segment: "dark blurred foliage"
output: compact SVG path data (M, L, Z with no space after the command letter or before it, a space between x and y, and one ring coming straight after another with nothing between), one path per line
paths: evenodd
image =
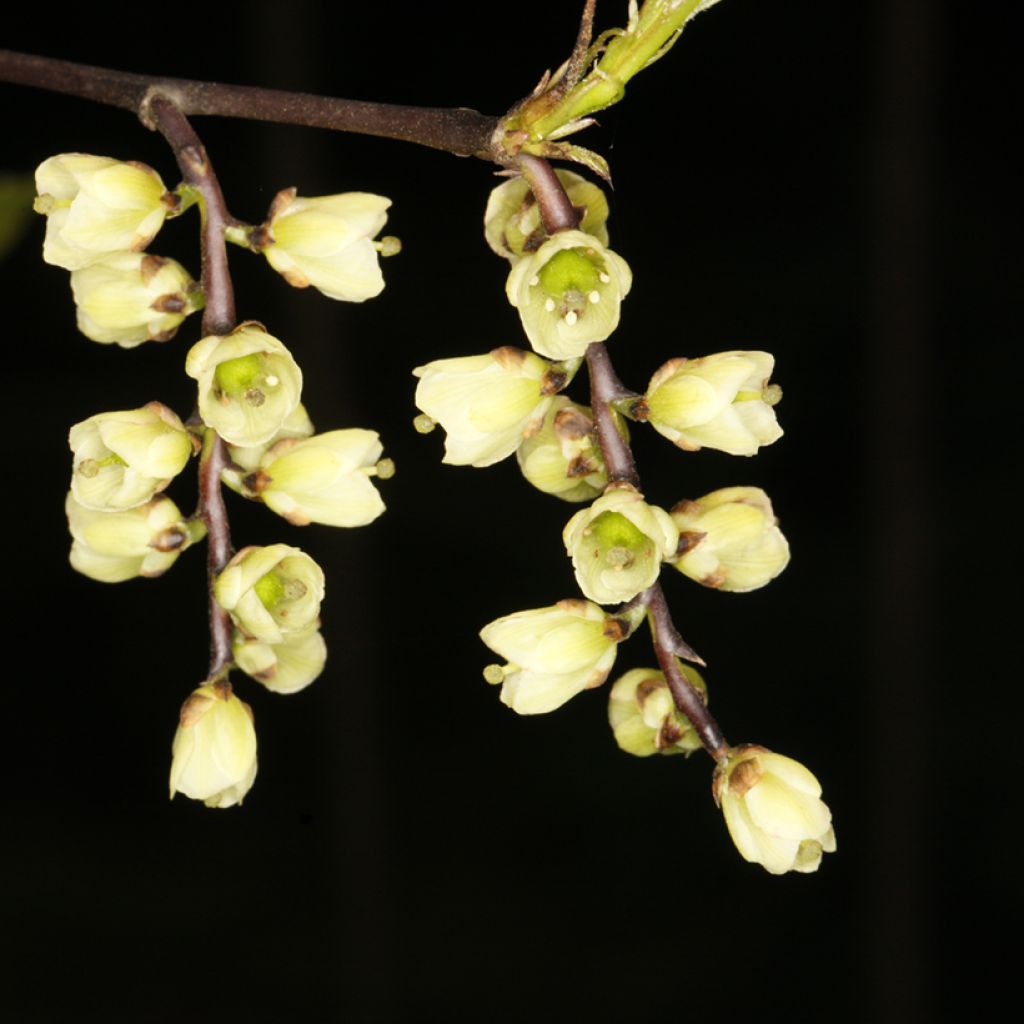
M738 859L710 797L708 758L631 760L612 743L601 690L535 720L514 717L479 675L489 657L475 633L487 620L575 593L559 534L571 508L525 487L512 460L484 471L441 466L441 438L413 432L413 365L522 341L503 291L506 266L485 248L480 216L494 176L483 163L391 142L216 119L196 119L235 215L259 221L275 190L379 192L395 200L388 229L404 239L380 300L352 307L291 290L258 259L233 253L240 312L285 339L307 372L306 404L319 428L379 428L399 473L382 487L390 512L362 531L295 530L263 509L230 500L235 543L296 542L326 568L329 669L306 693L284 699L238 679L258 721L261 772L244 808L213 812L165 792L177 706L205 672L203 556L191 551L164 579L103 587L69 571L63 511L67 426L96 412L161 399L187 415L195 392L180 367L197 322L170 344L122 352L76 335L66 273L41 263L42 219L0 268L5 327L7 654L4 761L5 982L0 999L9 1020L451 1022L748 1018L770 1021L934 1021L981 1015L1009 960L992 926L1016 896L1015 769L1009 561L1017 518L1008 485L1019 320L1010 321L1020 250L1012 231L1012 4L974 16L950 0L878 0L862 5L726 1L693 23L670 56L630 85L626 99L580 141L608 154L614 171L611 237L636 274L611 351L625 381L638 389L667 357L760 347L776 354L786 438L753 460L679 453L653 433L633 431L648 498L663 504L732 484L759 484L771 494L795 553L790 569L768 589L742 597L703 591L679 576L665 583L680 629L707 661L712 705L732 741L757 741L806 762L819 776L835 816L840 847L815 876L773 878ZM122 69L500 113L566 55L578 4L273 4L263 1L101 17L92 7L45 21L29 4L5 16L3 46ZM144 160L177 181L165 144L124 112L5 85L2 170L28 173L49 154L76 150ZM167 225L152 248L197 269L193 217ZM620 668L651 663L641 635L620 650ZM604 0L598 23L617 23L626 5ZM189 482L170 492L189 508Z

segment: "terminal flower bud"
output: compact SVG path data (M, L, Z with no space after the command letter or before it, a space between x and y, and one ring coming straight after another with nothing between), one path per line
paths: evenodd
M159 402L152 402L139 409L102 413L74 425L69 432L69 444L75 456L71 488L76 501L89 508L107 511L120 510L143 504L164 488L183 469L194 450L192 439L175 413Z
M170 795L172 799L179 792L192 799L201 800L209 807L224 808L240 804L254 782L257 769L257 744L251 708L227 689L207 684L195 689L181 708L179 724L172 743L172 762L170 774Z
M202 307L203 301L199 287L182 266L173 260L138 252L124 251L102 256L71 274L71 286L77 309L77 324L80 331L93 341L117 344L125 348L132 348L148 340L165 341L173 337L186 316Z
M518 259L535 251L548 237L542 222L538 205L524 177L515 177L494 188L489 197L484 218L486 239L493 251L515 263ZM555 172L581 219L577 229L595 238L604 246L608 245L607 221L609 210L605 194L599 187L572 171L560 169Z
M628 484L621 483L611 487L588 508L576 513L564 528L563 539L567 553L571 556L578 584L586 597L601 604L627 602L654 583L658 576L662 561L674 555L678 544L678 531L669 514L658 507L648 505L638 491Z
M599 686L607 677L615 660L617 644L626 637L628 627L622 620L611 617L595 604L575 599L559 601L555 606L519 612L493 621L481 630L480 637L489 648L509 663L503 666L492 665L484 672L487 681L502 684L500 700L521 715L545 713L559 707L582 690Z
M553 235L533 253L524 257L512 267L505 290L511 304L517 308L526 334L533 348L543 356L558 360L583 357L588 344L607 339L619 322L621 301L630 291L632 275L627 263L593 236L578 230L566 230Z
M252 244L289 283L296 287L313 286L329 298L361 303L383 291L384 283L378 260L378 246L371 241L385 224L391 200L373 194L358 192L311 198L297 197L294 187L278 192L271 206L267 222L253 233Z
M571 502L589 501L601 494L607 484L607 475L590 410L560 395L554 398L538 431L525 439L516 452L520 469L527 481L541 491Z
M377 432L355 428L333 431L307 438L287 438L276 443L261 459L258 469L242 481L247 494L258 497L270 508L294 525L303 526L313 522L342 527L355 527L369 524L384 511L385 505L369 477L377 474L377 465L383 450Z
M202 535L202 528L185 522L176 505L168 497L158 496L146 504L118 512L105 512L87 508L75 500L73 493L68 493L65 508L73 541L70 557L71 566L77 571L100 582L119 582L139 576L148 577L159 576L171 566L181 552Z
M319 566L301 550L284 544L277 544L264 547L252 546L241 549L231 560L215 581L214 594L217 601L230 615L235 624L246 636L271 644L280 644L288 637L308 631L317 621L324 592L324 575Z
M713 785L716 803L722 808L727 826L734 843L745 860L760 864L772 874L782 874L792 870L805 873L816 872L824 852L835 852L836 844L829 808L820 799L821 787L814 775L799 762L756 745L744 745L730 751L729 757L716 768Z
M610 691L609 720L617 743L621 749L631 754L643 757L655 754L689 754L701 747L701 741L689 719L678 711L663 673L657 670L640 668L628 672L615 681ZM697 670L677 660L678 668L706 701L706 685Z
M236 634L233 646L234 660L241 670L264 685L267 689L280 694L291 694L303 689L315 680L323 671L327 654L326 645L322 635L315 627L307 632L289 636L279 644L271 644Z
M530 435L539 428L553 395L568 383L571 370L563 365L552 365L531 352L506 346L484 355L438 360L417 368L412 372L420 379L415 396L415 405L446 430L444 463L487 467L507 457Z
M781 389L768 383L775 359L766 352L731 351L696 359L675 358L667 362L653 376L646 395L637 408L638 418L648 420L656 430L684 450L693 451L708 447L736 455L754 455L759 447L773 443L782 435L773 407L781 397Z
M762 587L781 573L789 561L789 546L777 523L769 498L763 490L753 487L733 487L715 491L695 501L682 501L672 509L671 515L680 532L679 556L671 562L678 570L703 585L727 591L744 592Z
M202 420L231 445L250 447L266 443L278 432L299 403L302 384L301 370L283 344L255 322L245 322L226 336L211 335L200 340L187 354L185 372L198 381L198 405Z
M71 153L46 159L36 170L37 198L33 207L48 218L43 254L45 262L71 270L82 268L98 257L124 250L143 250L160 229L165 218L177 204L176 198L168 192L158 174L144 163L119 161L108 157Z

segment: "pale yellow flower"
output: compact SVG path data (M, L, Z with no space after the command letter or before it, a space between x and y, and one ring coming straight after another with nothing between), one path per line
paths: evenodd
M482 629L480 635L485 644L509 663L503 666L491 665L484 673L489 682L502 683L501 700L519 714L545 713L560 706L584 689L596 687L605 681L615 660L617 644L624 636L623 625L596 605L583 600L562 600L554 606L519 612L493 621Z
M631 288L632 274L626 261L604 246L598 238L578 230L566 230L553 235L535 252L525 256L514 265L507 280L506 291L509 301L518 310L525 333L535 351L551 359L562 360L582 357L590 343L606 340L619 323L621 302Z
M257 747L251 709L235 695L213 685L203 685L195 690L182 706L178 728L173 739L170 778L170 798L179 792L192 799L201 800L209 807L224 808L240 804L254 782L257 769Z
M359 192L308 198L297 196L294 187L278 193L271 207L267 223L258 235L257 249L262 251L273 268L295 287L313 286L329 298L360 303L379 294L385 286L378 259L378 247L372 240L385 224L391 200L381 196Z
M713 791L717 802L722 808L731 837L745 860L760 864L773 875L794 871L806 873L818 870L823 853L836 851L836 842L829 809L821 799L821 786L813 774L799 762L754 745L745 745L731 751L727 760L716 769Z
M101 256L120 251L145 249L162 225L165 218L176 204L156 172L144 164L70 152L47 159L36 170L37 199L34 208L48 217L43 255L46 262L71 270L79 269Z
M601 604L614 604L628 601L653 584L658 577L662 561L674 555L678 542L678 531L669 514L656 506L647 505L641 494L629 485L620 483L610 488L588 508L576 513L568 522L563 533L565 548L572 559L578 584L586 597Z

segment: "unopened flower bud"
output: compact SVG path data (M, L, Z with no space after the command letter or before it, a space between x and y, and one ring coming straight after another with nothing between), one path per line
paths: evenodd
M102 343L115 343L125 348L132 348L148 340L165 341L173 337L186 316L202 307L202 297L198 287L184 268L174 260L139 252L125 251L103 256L71 274L71 286L77 309L78 329L92 340Z
M629 671L614 682L609 695L609 720L618 746L628 753L642 757L654 754L689 754L701 747L701 741L689 719L677 710L663 672L642 668ZM706 685L697 670L677 660L678 669L706 700Z
M217 601L230 615L235 624L246 636L272 644L282 643L286 637L305 632L316 622L324 592L324 578L322 570L310 557L298 549L284 544L262 547L251 546L241 549L231 560L215 581L214 592Z
M164 488L183 469L194 449L192 439L175 413L159 402L152 402L139 409L98 414L73 426L69 433L69 444L75 456L71 488L76 501L89 508L107 511L120 510L143 504Z
M518 177L507 181L493 189L489 197L484 218L486 239L493 251L514 263L520 258L537 250L548 237L541 218L539 207L525 179ZM603 191L596 185L572 171L560 169L555 172L575 209L582 215L578 230L596 238L604 247L609 244L606 222L608 217L608 203Z
M562 366L553 366L533 353L512 347L501 347L485 355L438 360L417 368L412 372L420 378L415 397L416 406L446 430L444 463L485 467L506 458L530 435L539 428L552 397L568 381L568 369Z
M607 475L590 410L560 395L554 398L538 431L525 439L517 451L517 461L526 480L541 491L571 502L589 501L601 494L607 484Z
M36 170L37 197L34 208L48 217L43 255L46 262L71 270L82 268L98 257L125 250L142 251L157 233L176 203L155 171L144 164L72 152L47 159Z
M606 340L619 322L621 300L629 293L633 276L625 260L607 248L595 237L578 230L566 230L553 235L535 252L523 258L513 266L505 289L510 303L518 309L524 330L533 348L543 356L558 360L583 357L589 343Z
M295 287L313 286L329 298L360 303L379 294L385 286L378 259L378 247L372 240L385 224L390 200L381 196L358 192L319 197L297 197L294 187L278 192L271 206L266 224L254 233L253 242L256 249L263 252L271 266ZM386 248L390 252L398 251L392 241Z
M323 671L327 654L326 645L322 635L315 627L307 632L287 637L279 644L271 644L236 634L233 646L234 661L241 670L264 685L267 689L280 694L289 694L297 692L312 683Z
M170 778L170 795L172 799L179 792L192 799L201 800L209 807L224 808L240 804L254 782L257 769L257 748L251 708L227 689L208 684L196 688L182 706L178 728L173 739Z
M643 496L628 484L619 484L611 488L588 508L576 513L564 528L563 539L567 553L571 556L577 581L585 596L601 604L612 604L628 601L653 584L658 577L662 561L674 555L678 542L678 531L668 512L644 502Z
M146 504L118 512L107 512L86 508L68 493L65 508L73 541L70 557L72 568L88 577L103 582L119 582L139 576L150 577L159 576L171 566L181 552L202 535L202 529L185 522L176 505L168 497L158 496Z
M266 443L276 434L299 403L302 384L302 372L284 345L255 322L245 322L226 336L211 335L200 340L189 352L185 364L186 373L198 381L198 403L201 418L229 444L250 447Z
M781 397L781 389L768 383L775 359L766 352L732 351L695 359L676 358L666 362L652 377L645 399L639 406L639 418L648 420L656 430L684 450L693 451L707 447L738 455L754 455L760 447L775 442L783 433L776 420L774 406Z
M789 561L789 546L777 523L769 498L763 490L753 487L734 487L718 490L694 501L679 502L670 513L680 532L680 554L672 563L675 568L703 585L727 591L744 592L762 587L781 573Z
M545 713L559 707L582 690L598 686L605 681L615 660L617 644L627 635L628 627L623 621L610 616L595 604L580 600L562 600L554 606L520 612L493 621L481 630L481 640L509 663L503 666L492 665L484 672L487 681L502 684L500 700L519 714Z
M829 808L821 801L821 787L814 775L799 762L756 745L744 745L732 750L727 760L717 767L713 784L714 799L722 809L730 835L745 860L760 864L773 874L782 874L792 870L805 873L816 871L825 852L835 852L836 844Z
M342 527L355 527L369 524L385 510L384 503L370 479L375 474L383 450L377 432L354 428L333 431L303 439L291 438L280 441L268 450L261 460L257 470L243 481L247 493L260 498L268 507L294 525L303 526L313 522Z

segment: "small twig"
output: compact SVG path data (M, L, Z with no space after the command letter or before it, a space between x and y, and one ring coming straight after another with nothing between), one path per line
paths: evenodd
M683 675L676 661L676 655L704 664L679 635L672 621L661 586L656 582L643 596L647 606L654 647L658 661L677 707L690 721L705 747L714 759L720 762L728 755L729 747L716 721L707 708L700 694Z
M211 428L206 428L199 472L199 501L196 514L201 517L207 528L207 568L209 593L210 657L208 678L213 679L226 676L226 670L233 661L232 641L233 631L230 616L215 599L213 589L215 580L233 555L228 517L221 486L221 473L227 463L226 442Z
M609 481L625 481L640 489L640 482L630 445L617 429L611 403L617 399L627 396L629 392L623 387L613 367L604 342L594 342L589 345L586 352L586 358L591 381L592 411L599 441L604 458Z
M171 146L185 181L197 189L201 197L201 284L205 299L202 325L203 335L224 335L233 330L237 321L224 232L231 221L216 174L201 142L188 120L168 97L150 93L143 102L143 110ZM228 461L225 441L211 428L205 429L199 470L199 500L196 513L207 527L207 563L210 640L210 664L208 678L227 688L227 671L233 660L231 618L214 597L214 583L233 554L229 522L221 485L221 474Z
M201 195L202 227L201 241L202 255L202 285L205 301L202 324L204 334L227 334L237 325L233 291L227 260L227 248L224 233L226 226L234 221L227 210L219 182L203 146L188 120L171 98L152 91L144 99L141 112L151 119L155 127L170 144L185 181L195 187Z
M490 141L502 119L465 108L430 108L339 99L295 92L135 74L0 49L0 80L55 91L136 112L150 128L155 126L144 117L145 98L155 91L171 99L180 112L187 116L213 115L322 128L406 141L464 156L473 156L490 161L497 159Z
M520 154L516 159L523 177L529 186L537 202L542 219L549 235L559 231L577 229L581 214L573 205L555 172L548 161L528 154Z

